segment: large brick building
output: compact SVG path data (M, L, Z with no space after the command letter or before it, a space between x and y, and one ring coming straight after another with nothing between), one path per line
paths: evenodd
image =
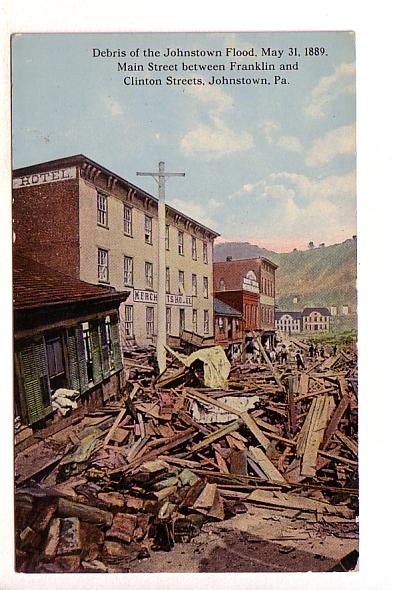
M213 266L214 280L214 296L242 313L244 330L252 330L262 333L264 340L272 342L275 328L274 321L275 289L275 272L278 266L267 259L262 257L238 260L234 260L229 257L223 262L215 262Z
M135 344L144 345L155 344L157 331L158 243L158 199L83 155L77 155L15 170L13 177L13 211L15 240L19 250L38 262L90 283L112 286L119 290L129 290L129 297L120 306L120 329L123 349L131 348ZM199 334L205 338L213 338L213 274L212 255L213 243L217 233L173 208L167 205L165 245L166 253L166 319L168 335L178 337L185 330Z

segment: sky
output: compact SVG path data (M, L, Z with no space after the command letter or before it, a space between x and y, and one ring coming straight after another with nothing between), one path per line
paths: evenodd
M171 205L220 233L219 241L246 241L279 252L306 248L308 242L334 244L351 237L356 231L355 78L355 38L351 32L314 33L40 34L15 35L12 42L13 168L20 167L81 153L156 196L158 187L151 177L137 177L135 172L156 170L160 160L165 161L167 171L185 172L185 177L171 178L166 184L166 199ZM161 78L164 82L167 74L178 78L200 78L203 84L125 85L124 76ZM268 77L270 85L242 84L209 84L212 74L215 78ZM167 49L222 51L222 55L215 57L163 57ZM225 71L181 71L182 62L188 64L224 64ZM229 70L231 61L241 68L253 64L274 64L275 71ZM177 64L178 71L151 72L147 70L148 63L163 65ZM118 71L118 63L143 65L144 71L130 72ZM227 47L243 54L254 48L255 56L226 56ZM127 52L127 57L103 56L106 50ZM148 48L162 53L159 57L140 56ZM305 55L305 48L324 48L318 55ZM274 75L284 76L289 84L273 84ZM278 71L281 63L295 65L296 70ZM289 56L289 48L296 48L300 56ZM262 55L261 48L270 49L270 55ZM274 55L277 50L284 50L281 58ZM139 52L135 58L129 52Z

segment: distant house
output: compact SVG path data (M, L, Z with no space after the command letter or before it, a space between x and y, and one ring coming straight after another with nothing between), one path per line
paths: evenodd
M16 254L13 259L14 337L15 394L14 398L15 414L20 420L21 424L39 428L47 425L55 415L52 397L59 388L75 390L80 393L79 406L99 406L106 400L119 394L122 382L122 358L119 335L118 312L120 303L126 299L128 293L116 292L113 288L89 284L46 267L29 258Z
M288 311L275 311L275 322L276 330L289 334L303 332L325 332L330 330L331 312L327 308L311 307L304 308L302 312Z
M294 333L298 333L302 331L302 313L294 311L295 312L285 311L276 311L275 316L275 324L276 330L288 333L289 334Z
M242 314L227 304L216 298L214 298L214 331L215 343L223 346L229 350L233 350L234 345L242 343Z
M331 313L328 309L323 307L319 308L315 307L311 307L307 308L304 308L302 312L303 326L303 331L307 332L309 331L313 332L318 331L325 331L325 332L330 330L330 323Z

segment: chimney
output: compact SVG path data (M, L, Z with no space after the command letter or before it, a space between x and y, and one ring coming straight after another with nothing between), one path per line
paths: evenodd
M228 262L232 261L232 256L227 256L226 259L227 263Z

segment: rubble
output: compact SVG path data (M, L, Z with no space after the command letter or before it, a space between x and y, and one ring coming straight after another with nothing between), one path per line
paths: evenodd
M304 371L298 371L292 361L288 364L271 363L260 344L262 363L240 363L233 365L225 378L226 386L207 387L199 371L185 366L183 360L174 361L169 371L156 380L153 369L140 357L126 359L128 377L122 400L108 403L98 411L88 412L42 441L16 452L16 552L17 570L27 572L117 572L130 571L134 561L148 558L155 551L171 551L176 543L190 542L207 522L223 522L256 506L261 507L273 518L279 517L308 522L311 527L297 532L301 539L321 534L355 538L357 533L357 360L355 351L340 352L325 359L310 359ZM32 454L42 455L42 462L33 466Z

